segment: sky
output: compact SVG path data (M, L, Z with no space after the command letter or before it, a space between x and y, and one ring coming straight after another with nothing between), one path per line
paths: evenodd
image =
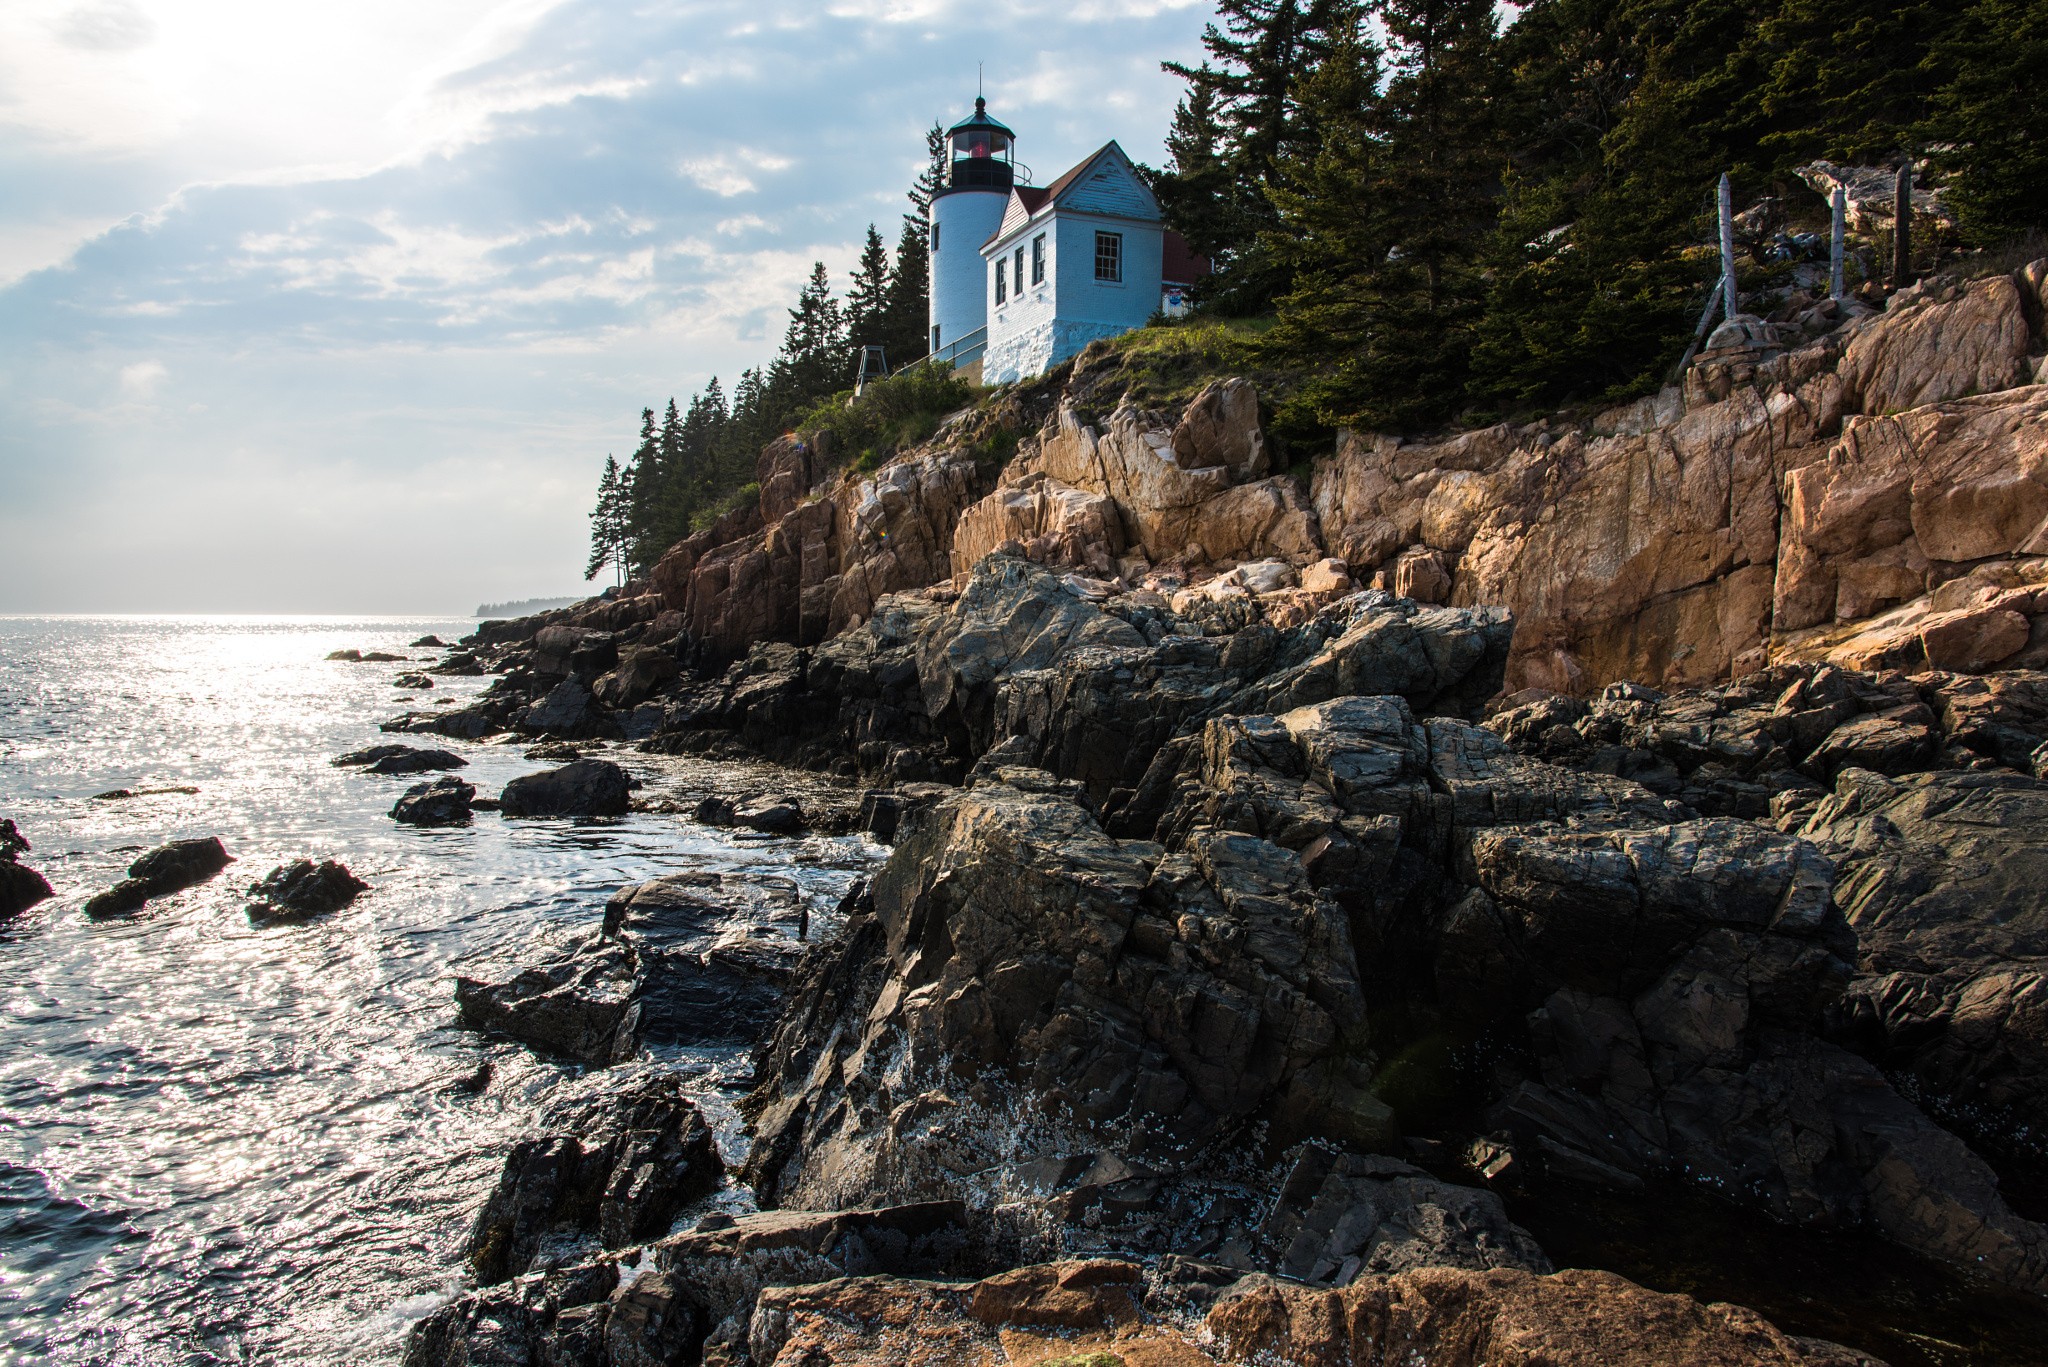
M772 357L802 278L823 259L842 291L869 222L893 245L930 124L970 113L979 62L991 111L1019 131L1018 155L1044 183L1110 137L1154 165L1180 86L1159 61L1196 58L1208 0L851 0L646 3L612 0L7 0L0 8L0 612L467 612L480 601L579 592L594 486L606 454L632 450L640 412Z

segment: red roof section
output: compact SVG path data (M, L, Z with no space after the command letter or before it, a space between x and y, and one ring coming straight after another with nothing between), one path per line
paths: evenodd
M1194 253L1182 235L1168 228L1163 234L1162 253L1162 283L1189 285L1211 273L1211 264L1208 258Z
M1016 186L1013 190L1029 214L1035 214L1053 194L1051 188L1041 188L1026 186Z

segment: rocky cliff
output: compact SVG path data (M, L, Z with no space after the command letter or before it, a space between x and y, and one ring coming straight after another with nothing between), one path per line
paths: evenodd
M648 584L546 619L488 626L444 667L501 674L474 705L393 719L391 729L633 739L652 752L747 752L867 781L861 821L894 851L800 963L786 937L710 940L707 919L787 920L766 895L684 873L623 891L568 957L457 994L497 1028L624 1072L639 1040L716 1037L756 1048L736 1178L758 1209L690 1205L724 1170L687 1100L637 1079L512 1151L468 1245L480 1286L420 1323L407 1363L1392 1363L1877 1363L1865 1352L1787 1333L1752 1311L1654 1292L1609 1272L1563 1269L1514 1211L1544 1191L1651 1211L1698 1199L1762 1227L1842 1238L1963 1288L1993 1286L2048 1326L2048 1149L2048 848L2048 452L2039 418L2043 266L1920 291L1784 351L1749 324L1666 394L1613 412L1408 443L1352 434L1302 482L1276 465L1250 384L1218 379L1168 411L1129 400L1108 353L948 424L932 445L868 472L792 436L763 452L760 502L671 550ZM1912 1347L1924 1339L1879 1317L1842 1335Z
M996 549L1103 581L1161 592L1183 613L1198 601L1287 627L1356 585L1376 584L1421 602L1508 607L1521 624L1507 682L1585 694L1619 678L1661 686L1722 681L1784 659L1826 659L1852 667L1983 669L2048 661L2048 389L2041 386L2048 260L2013 273L1904 290L1879 314L1855 304L1780 345L1768 324L1701 358L1677 387L1621 408L1414 440L1348 432L1307 471L1279 472L1251 384L1220 378L1166 411L1141 408L1126 396L1116 349L1098 345L1067 371L950 420L932 442L873 471L839 467L817 439L791 434L763 450L759 501L678 545L622 599L552 617L605 630L639 621L729 659L761 640L813 645L869 618L884 595L956 581Z

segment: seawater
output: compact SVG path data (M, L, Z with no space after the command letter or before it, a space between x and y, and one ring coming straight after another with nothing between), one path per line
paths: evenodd
M381 740L375 722L402 710L475 695L488 679L444 679L406 704L393 675L437 657L407 643L429 632L451 641L475 622L431 618L0 618L0 815L14 818L59 896L0 928L0 1364L395 1363L409 1324L462 1287L459 1244L505 1153L581 1070L453 1027L452 976L505 976L594 928L613 889L666 871L721 869L794 878L822 929L845 889L883 853L861 837L746 843L666 814L600 821L478 819L469 827L417 831L387 815L408 782L330 767L331 757ZM92 923L79 910L146 847L197 835L218 835L238 861L217 878L124 920ZM373 889L344 913L305 925L254 929L244 911L248 883L300 856L341 858ZM735 1150L731 1106L748 1068L740 1051L691 1050L642 1062L683 1072ZM616 751L655 799L747 790L774 777ZM539 767L518 746L404 738L461 752L480 794ZM408 655L408 664L347 664L323 658L343 647ZM196 786L198 793L96 801L107 790ZM489 1061L493 1078L481 1095L450 1087Z

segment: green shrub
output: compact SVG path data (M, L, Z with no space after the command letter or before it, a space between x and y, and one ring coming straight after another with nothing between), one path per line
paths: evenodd
M931 436L944 417L974 402L979 391L943 364L913 365L893 376L870 383L857 399L848 390L816 404L793 425L797 430L829 437L833 454L863 469L873 468L901 450Z

